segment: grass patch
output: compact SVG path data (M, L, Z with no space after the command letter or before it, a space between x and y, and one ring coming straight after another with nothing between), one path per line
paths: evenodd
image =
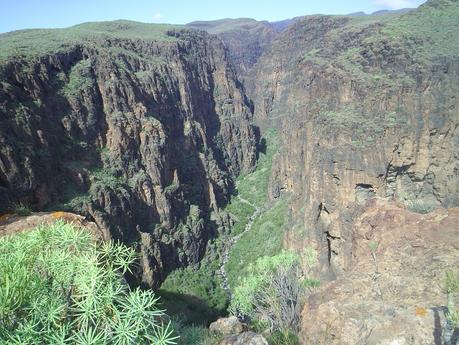
M254 222L250 231L243 235L237 243L232 248L226 268L230 285L234 286L238 279L247 273L247 267L251 264L255 263L257 259L266 256L272 256L279 253L282 249L283 237L283 228L287 206L286 200L280 200L269 209L262 213Z
M101 46L106 39L123 39L153 41L174 41L178 39L174 36L167 33L171 30L181 26L163 24L150 24L124 20L118 20L107 22L94 22L86 23L62 29L37 29L14 31L0 35L0 63L4 62L13 58L21 58L29 60L50 54L60 53L69 51L78 45L89 44Z
M272 160L274 155L277 151L277 133L275 129L270 129L262 140L264 144L265 148L262 149L259 155L256 168L253 172L239 177L236 182L237 193L243 198L255 205L260 206L266 202L268 189L269 177L271 172ZM234 202L232 198L231 202Z
M181 337L177 341L179 345L215 345L220 343L224 336L211 332L206 326L196 325L188 325L183 322L182 319L177 318L173 318L172 322L172 326L175 331L176 336L177 335Z
M91 64L89 59L85 60L82 60L73 66L72 67L69 76L69 81L64 87L62 91L65 96L73 98L78 97L83 92L91 88L93 84L93 78L91 72Z
M234 222L233 226L231 228L231 236L235 236L243 232L247 223L248 223L250 216L254 213L255 209L254 207L244 202L240 201L237 197L233 197L230 203L226 206L225 210L231 214L233 218Z

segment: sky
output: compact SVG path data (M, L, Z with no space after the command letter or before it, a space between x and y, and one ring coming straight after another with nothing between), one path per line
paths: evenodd
M383 9L396 9L408 7L417 7L426 0L354 0L350 1L342 0L233 0L229 1L207 0L0 0L0 32L29 28L51 28L66 27L84 22L123 19L152 23L160 23L183 24L197 20L211 20L225 18L231 18L248 17L260 20L276 21L309 14L346 14L361 11L369 13Z

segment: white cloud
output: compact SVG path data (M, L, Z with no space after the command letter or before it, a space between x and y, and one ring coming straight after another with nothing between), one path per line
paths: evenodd
M374 0L375 5L376 4L381 5L393 10L398 9L405 8L416 7L416 3L414 1L408 0Z
M154 13L153 18L155 20L161 20L163 17L161 13L157 12L158 13Z

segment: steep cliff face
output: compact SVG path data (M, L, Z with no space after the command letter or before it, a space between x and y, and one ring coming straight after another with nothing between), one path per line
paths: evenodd
M198 21L187 24L188 27L200 30L204 30L210 34L218 36L224 43L228 50L228 57L237 72L239 79L243 81L245 85L250 87L258 81L247 79L248 75L264 52L270 48L273 42L279 35L283 31L292 23L299 19L297 18L276 22L258 21L248 18L240 18L236 19L225 19L213 21Z
M142 282L155 287L171 269L179 266L197 264L204 252L207 241L223 230L224 219L218 218L218 211L226 202L235 175L252 170L256 157L254 128L250 125L252 114L251 105L227 60L225 49L219 40L206 34L173 28L121 21L108 23L92 23L62 30L38 32L28 31L7 34L0 38L2 47L0 101L0 207L4 210L21 200L39 210L49 207L74 209L93 219L114 238L138 245L142 254ZM37 41L28 41L28 37L35 34L44 36L43 47L36 47ZM46 50L56 40L59 49Z
M367 199L378 197L394 200L417 212L428 212L439 207L451 207L459 205L457 144L459 139L458 126L459 61L456 47L445 48L441 53L435 43L441 38L428 33L427 25L443 25L445 33L455 27L454 19L457 15L457 4L450 2L446 9L436 7L429 3L413 13L362 18L320 16L307 18L290 27L273 45L270 51L262 57L253 72L253 79L261 81L255 91L254 100L257 118L260 122L273 121L280 127L283 150L274 163L270 192L271 198L277 198L283 190L292 192L297 200L292 203L294 229L289 235L290 246L300 246L299 243L314 242L323 254L324 270L333 275L340 274L352 265L353 220ZM448 12L452 21L443 18L442 23L431 23L430 15ZM415 30L421 31L422 35L416 35Z
M346 335L343 326L352 317L360 325L366 318L363 308L375 308L373 315L378 317L380 332L391 332L390 316L376 309L380 302L396 310L395 316L408 305L384 287L382 297L368 290L355 288L348 280L359 280L366 273L361 264L371 262L371 245L385 246L381 260L391 260L400 249L384 242L389 238L396 238L401 243L408 237L409 246L415 246L416 230L410 229L408 220L414 213L447 212L442 210L459 205L459 158L458 153L459 125L459 52L457 39L450 39L458 30L459 7L457 1L430 1L414 12L363 17L341 17L315 16L302 19L278 37L250 72L248 79L258 81L252 89L256 119L262 128L278 126L281 150L274 160L269 193L271 199L278 199L285 191L292 195L284 245L301 253L304 247L312 245L319 251L321 264L317 272L323 282L338 278L334 283L325 284L321 294L310 300L305 311L303 337L304 344L328 332L332 337L322 343L364 343L373 326L357 329ZM457 247L444 255L445 262L438 267L428 261L432 252L439 253L441 245L435 247L437 239L423 251L415 252L420 262L425 262L426 276L415 278L415 263L408 262L399 273L386 269L388 284L417 282L416 289L427 289L432 280L440 281L445 269L457 260ZM400 334L416 343L433 343L434 316L432 312L422 328L423 335ZM414 309L417 302L428 309L440 307L442 302L433 297L438 291L426 296L413 298L409 305ZM380 222L370 222L363 232L361 221L369 205L376 200L379 204L375 212ZM355 291L366 304L359 312L345 304L347 291ZM390 211L396 203L401 220L391 223ZM444 232L457 234L452 221L447 223ZM393 225L379 229L384 220ZM344 322L332 325L335 317ZM405 324L417 322L415 317Z

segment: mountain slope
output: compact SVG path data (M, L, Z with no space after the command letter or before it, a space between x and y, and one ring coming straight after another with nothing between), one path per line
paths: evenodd
M198 264L208 240L223 231L224 221L212 215L226 203L233 179L238 173L251 171L255 161L256 136L251 124L251 106L226 59L226 52L220 41L206 34L164 26L119 21L106 23L89 23L66 29L13 32L1 36L0 93L0 206L4 211L20 201L40 210L46 208L70 208L93 219L116 239L129 243L137 243L142 254L142 282L156 287L170 270L178 266Z
M458 124L459 58L458 41L459 6L457 1L431 1L410 13L370 16L312 16L299 20L276 38L248 74L246 87L254 102L256 121L264 128L279 127L280 153L275 157L270 182L270 196L273 201L288 192L293 195L285 228L285 246L301 253L304 248L311 245L319 251L321 266L317 273L323 281L339 279L325 285L320 295L311 298L303 316L304 329L302 336L304 342L319 341L324 332L334 335L325 344L363 344L374 326L364 311L374 308L380 329L388 335L388 343L402 337L409 339L409 326L395 329L388 311L414 310L416 306L434 310L442 305L436 289L424 297L413 292L411 300L403 302L387 290L383 291L385 311L379 309L380 297L373 290L350 284L348 278L362 279L365 271L361 262L372 262L370 243L379 244L377 256L379 262L390 262L400 248L386 242L387 237L414 238L417 230L403 223L403 219L410 219L412 213L445 212L445 217L459 205L459 187ZM410 252L426 265L422 268L426 274L413 289L428 289L432 281L438 281L457 259L457 248L442 254L441 265L428 264L431 253L440 253L441 246ZM383 271L381 280L392 284L410 286L414 272ZM434 316L432 312L416 339L414 343L433 343ZM359 311L346 303L346 288L352 289L365 303ZM437 235L443 241L446 233L458 235L452 221L446 222ZM344 327L352 317L361 328ZM402 220L391 221L399 213ZM393 226L383 229L385 221ZM374 212L374 202L381 202ZM328 301L322 307L320 300Z

